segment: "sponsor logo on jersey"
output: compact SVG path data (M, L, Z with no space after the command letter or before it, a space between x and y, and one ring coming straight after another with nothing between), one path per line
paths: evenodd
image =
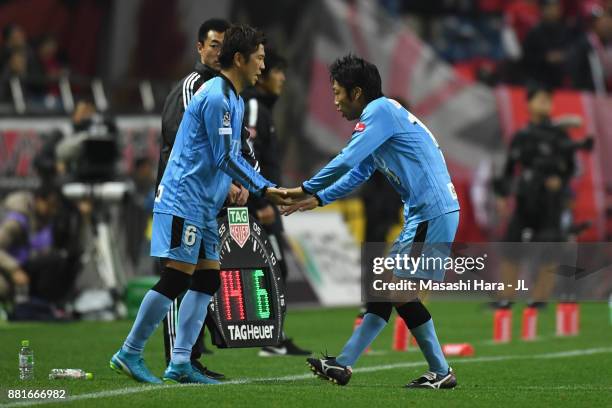
M363 122L358 122L355 126L354 131L357 132L361 132L365 130L366 128L366 124Z
M232 208L228 208L228 221L229 225L230 235L237 244L242 248L250 236L250 228L249 219L248 208L244 207L236 207Z
M223 121L222 123L224 127L230 127L231 123L231 119L230 114L229 112L225 112L223 116Z

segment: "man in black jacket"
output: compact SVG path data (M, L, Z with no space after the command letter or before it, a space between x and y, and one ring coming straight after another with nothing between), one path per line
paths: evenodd
M224 33L229 26L227 21L219 19L209 19L200 26L198 33L197 49L200 59L196 63L193 71L179 82L171 91L166 98L162 111L162 138L158 171L157 186L161 180L169 158L182 117L190 100L203 83L216 76L220 67L218 57L224 37ZM176 335L176 319L179 303L175 300L163 322L164 328L164 347L166 355L166 363L169 362ZM216 379L224 378L223 374L213 372L202 366L199 359L204 351L203 328L194 345L191 358L193 366L204 374ZM233 203L244 204L248 196L248 191L242 187L234 185L229 193L228 200Z
M160 151L160 164L158 170L158 184L162 176L168 161L183 114L192 96L203 83L217 75L219 68L218 56L224 37L224 31L229 27L229 23L224 20L216 19L209 19L202 24L198 32L197 50L200 56L200 60L196 62L194 70L181 80L166 97L162 111L162 145Z
M528 33L523 43L524 65L529 80L544 84L551 88L558 88L563 85L567 60L567 49L573 38L572 33L564 21L562 15L562 6L560 0L540 0L542 21Z
M266 48L265 67L255 86L245 90L242 94L245 104L244 122L250 134L249 143L253 148L256 158L259 162L261 174L269 180L281 186L281 150L272 115L273 106L283 90L285 79L286 60L275 52L273 48ZM251 197L249 201L250 213L255 215L268 235L278 261L284 284L287 277L287 267L284 253L288 250L288 244L284 236L284 229L278 208L266 199ZM263 356L294 355L311 355L310 351L300 349L288 338L283 334L284 340L277 346L263 347L258 355Z
M594 5L589 8L588 23L589 28L575 43L571 49L568 61L568 68L572 86L578 89L589 90L604 95L612 90L612 6L607 10L598 5Z

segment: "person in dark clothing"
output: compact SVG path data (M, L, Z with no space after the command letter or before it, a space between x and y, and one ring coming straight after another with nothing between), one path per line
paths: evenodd
M11 193L2 204L4 216L0 220L0 288L8 276L15 302L12 318L18 320L47 320L60 317L55 313L57 307L62 307L73 288L79 269L79 254L72 253L63 238L62 232L57 229L58 216L62 210L61 205L61 192L53 185L43 185L33 192L19 191Z
M170 92L166 98L162 110L162 124L160 158L158 170L158 185L166 167L176 136L182 118L186 108L193 95L202 84L217 75L220 68L218 60L218 54L223 41L224 31L230 26L226 20L212 19L202 23L198 33L197 50L200 58L196 63L193 71L183 78Z
M194 94L204 83L218 74L220 67L218 59L225 32L230 25L227 21L219 19L209 19L200 26L198 33L197 50L200 58L196 63L193 71L181 80L171 91L166 98L162 111L162 127L160 155L156 188L160 182L168 162L180 123L186 108ZM166 363L169 362L176 335L176 321L174 317L178 312L179 300L175 300L171 306L167 316L163 319L164 333L164 344ZM206 351L204 345L204 327L193 347L191 359L194 367L204 374L215 379L223 379L224 375L207 369L199 361L202 354ZM231 203L245 204L249 192L241 186L233 185L230 191L228 199ZM208 314L207 323L210 319Z
M242 94L245 104L244 123L250 134L248 143L252 146L260 166L260 173L269 180L281 186L281 178L282 158L280 145L273 119L272 110L278 98L282 93L285 81L286 60L271 48L266 48L265 67L255 86L245 90ZM251 197L249 201L250 213L254 214L268 235L275 251L283 281L286 282L288 272L285 254L289 249L278 207L266 199ZM311 355L310 351L301 349L283 334L284 340L277 346L270 346L260 349L260 356Z
M575 172L575 164L573 143L564 128L553 123L550 117L552 106L552 95L548 87L534 86L528 90L528 106L530 114L530 120L527 126L516 133L511 141L508 157L501 177L496 183L496 192L504 198L510 194L513 182L516 178L516 209L505 239L510 242L541 241L561 241L564 233L561 229L561 217L570 196L569 183Z
M572 141L565 129L566 125L552 122L550 115L552 110L552 94L549 88L538 86L534 86L528 89L528 105L530 120L527 126L516 133L512 139L503 173L500 178L495 181L494 190L500 197L499 206L503 214L506 205L505 200L514 189L516 200L516 206L509 222L505 240L509 242L565 242L571 233L572 226L563 221L565 215L569 213L572 196L570 181L575 172L575 152L579 149L592 149L593 138L588 138L578 143ZM543 263L539 268L532 292L532 306L543 305L555 286L554 265ZM515 259L509 259L502 262L501 273L505 282L515 281L518 275L518 266ZM507 289L496 306L504 308L510 306L509 300L514 297L514 290Z
M60 193L45 186L34 193L23 191L12 192L2 203L4 216L0 223L0 276L9 277L13 284L15 294L25 294L34 292L38 286L31 270L26 270L25 264L38 256L49 253L53 244L53 232L51 226L51 222L57 211Z
M603 95L612 90L612 10L605 10L599 6L593 6L589 12L589 29L576 42L572 48L568 60L568 69L572 86L578 89L594 91Z
M524 65L527 78L554 88L560 87L563 83L565 75L565 66L567 59L566 50L572 39L572 33L562 19L562 10L559 0L541 0L541 22L528 33L523 44Z

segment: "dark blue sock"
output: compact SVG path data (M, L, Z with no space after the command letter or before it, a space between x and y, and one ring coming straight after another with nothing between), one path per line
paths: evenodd
M211 295L198 291L188 290L182 300L179 308L178 317L178 324L177 335L171 358L172 364L180 364L189 362L192 352L192 348L203 325L207 312L207 308L212 297Z
M360 325L353 333L336 360L340 364L346 366L353 366L359 357L366 349L370 344L378 335L386 325L387 323L384 319L377 315L372 313L366 313Z
M131 330L122 347L122 351L131 354L138 354L142 353L146 342L169 309L172 300L161 294L153 290L149 290L146 294L140 306L138 313Z
M445 375L448 373L449 367L444 355L437 337L432 319L429 319L428 321L410 330L416 340L429 365L429 370L439 375Z

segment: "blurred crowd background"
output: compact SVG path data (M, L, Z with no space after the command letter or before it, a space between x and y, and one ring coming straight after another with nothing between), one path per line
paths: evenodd
M612 105L612 0L322 0L312 1L112 0L0 0L0 217L0 294L4 307L15 318L60 318L104 311L121 296L129 278L154 273L154 265L148 256L148 237L159 145L161 107L172 86L194 68L198 25L212 16L251 24L266 32L269 42L287 61L285 89L273 111L281 147L283 185L297 186L336 153L349 139L352 127L335 112L327 68L334 59L351 51L375 63L381 72L385 94L402 102L431 128L443 149L463 209L457 241L550 240L609 241L612 234ZM377 174L359 193L331 207L342 215L357 243L393 240L401 225L401 204ZM540 176L541 185L521 190L527 169ZM555 214L552 227L529 224L536 214ZM538 142L516 145L516 135L522 131ZM526 203L532 213L522 212L524 197L546 197ZM28 298L28 308L13 309L20 296ZM550 128L538 136L532 129L543 124ZM521 227L510 235L508 224ZM536 159L548 154L544 165Z

